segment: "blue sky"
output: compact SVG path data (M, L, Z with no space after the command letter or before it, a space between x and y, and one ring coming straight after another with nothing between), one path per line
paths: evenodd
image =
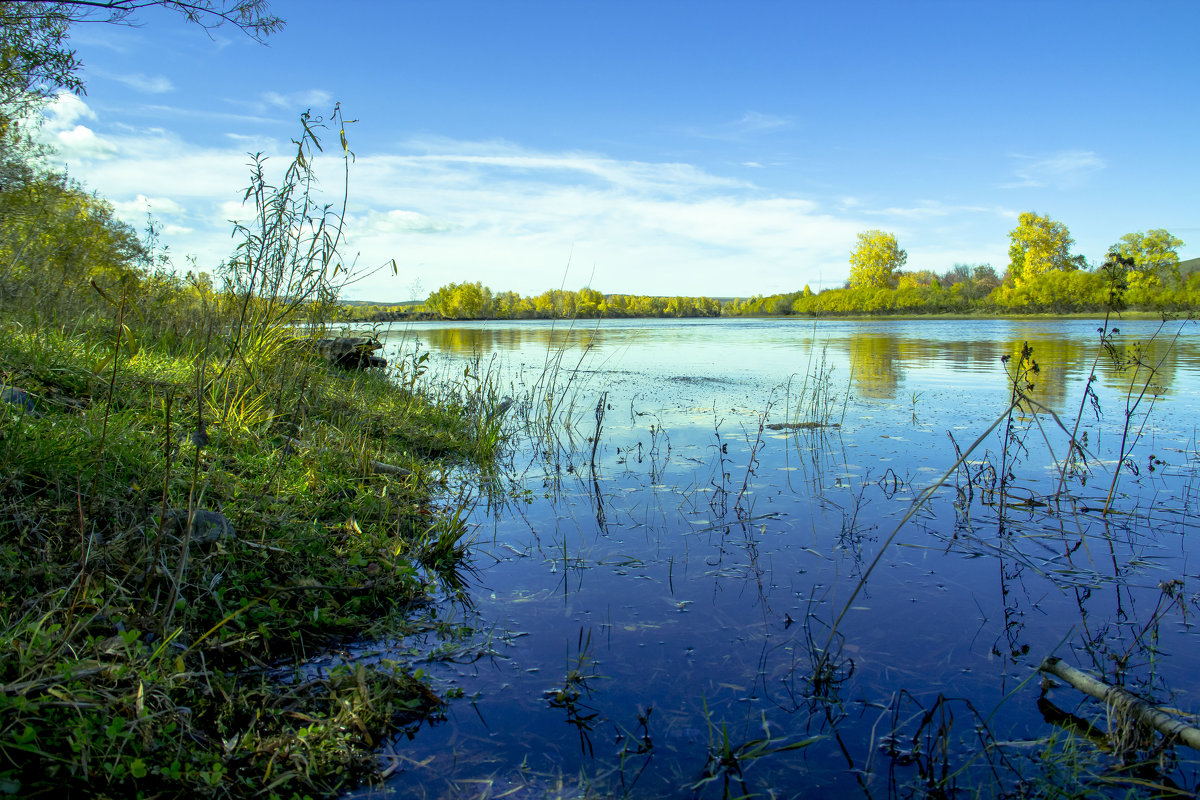
M1047 214L1070 227L1078 252L1096 261L1123 233L1164 227L1187 242L1181 257L1200 256L1200 64L1194 54L1200 2L1186 2L751 2L440 0L325 3L277 0L273 8L288 24L263 47L231 28L208 35L163 12L146 11L139 27L79 25L71 39L85 65L86 97L64 99L50 109L44 135L55 142L71 174L112 201L124 217L140 227L150 207L178 264L188 255L209 271L232 251L229 220L245 216L240 204L249 152L264 152L282 169L304 108L324 115L337 100L353 123L347 255L366 276L345 291L348 298L393 301L461 280L532 294L561 286L643 294L744 295L841 285L858 231L892 230L909 254L908 268L943 271L960 262L1007 266L1008 233L1023 210ZM321 163L327 187L340 185L338 165ZM395 258L398 269L366 274Z

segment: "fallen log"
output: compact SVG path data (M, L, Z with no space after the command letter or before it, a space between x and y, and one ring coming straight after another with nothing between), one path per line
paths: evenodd
M773 423L765 425L765 429L774 431L791 430L812 430L824 428L839 428L841 424L837 423L808 421L807 422Z
M1165 711L1150 704L1122 688L1110 685L1068 665L1057 657L1047 657L1038 669L1053 675L1073 687L1107 704L1121 709L1132 715L1141 722L1155 729L1169 739L1176 739L1194 749L1200 750L1200 729L1187 725Z

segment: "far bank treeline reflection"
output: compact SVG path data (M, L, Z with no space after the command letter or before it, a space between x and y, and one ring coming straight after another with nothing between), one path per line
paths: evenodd
M921 335L915 322L912 329L901 334L893 330L871 331L871 323L856 324L852 330L793 329L786 335L786 350L795 353L817 348L847 366L857 396L876 399L895 399L909 369L939 368L958 377L979 374L994 375L1004 355L1015 363L1024 344L1029 344L1040 367L1033 395L1049 408L1062 412L1071 382L1088 374L1097 355L1099 334L1091 343L1041 330L1014 330L1009 340L979 339L955 335L964 328L942 329L947 335ZM488 357L492 354L534 349L554 353L561 350L618 349L633 339L650 338L658 351L667 354L695 347L695 326L656 325L635 326L625 323L615 327L595 323L587 325L523 325L431 327L403 333L405 341L419 340L419 348L464 357ZM1188 337L1171 341L1174 330L1166 330L1158 337L1118 337L1113 346L1120 361L1128 364L1135 355L1159 369L1152 386L1157 394L1170 394L1178 364L1200 363L1200 347ZM1105 385L1123 392L1134 376L1113 366L1115 359L1106 356L1099 359L1097 375ZM399 341L399 330L392 335Z

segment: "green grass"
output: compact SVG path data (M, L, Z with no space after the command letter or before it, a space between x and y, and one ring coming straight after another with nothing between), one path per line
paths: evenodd
M193 337L168 347L126 330L117 349L112 322L33 328L6 314L0 318L0 381L29 393L35 410L0 402L0 653L0 794L28 796L56 790L92 796L325 796L374 774L373 748L407 719L436 712L441 702L423 678L385 663L344 667L314 679L285 668L348 640L403 628L405 611L461 586L466 530L460 508L436 499L445 471L458 462L488 463L502 442L485 390L468 397L444 390L435 398L416 385L402 389L382 375L335 372L296 344L248 364L233 358L222 373L220 352ZM184 535L189 509L205 509L225 515L236 535L205 543ZM374 462L402 467L406 472L380 473ZM198 428L208 441L196 446Z

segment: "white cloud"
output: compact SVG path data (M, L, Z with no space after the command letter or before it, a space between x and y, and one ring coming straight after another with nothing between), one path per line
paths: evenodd
M202 268L211 268L231 252L229 209L244 217L240 201L242 189L248 181L247 155L242 148L199 147L164 129L120 126L102 137L78 124L66 129L63 124L78 119L96 120L96 115L76 98L55 104L42 132L56 148L56 159L64 163L69 173L109 200L123 220L140 230L145 223L147 211L164 223L160 230L162 240L183 264L183 255L195 255ZM283 152L283 146L273 142L265 151Z
M771 192L748 181L719 175L688 163L620 160L596 153L536 151L509 142L426 139L406 141L391 152L360 152L351 170L344 256L367 271L396 259L401 275L383 270L355 284L349 297L385 300L399 298L416 279L431 289L451 281L480 280L494 289L536 294L564 283L575 289L588 283L604 291L655 294L742 295L841 285L857 231L877 227L880 214L920 222L931 217L950 223L980 216L981 210L928 203L872 211L866 203L846 197L824 199ZM249 175L247 149L267 153L266 170L277 176L290 161L293 148L286 140L253 135L254 127L243 126L220 146L200 147L167 130L122 128L107 134L108 157L77 152L70 170L116 204L125 220L140 227L147 206L164 220L162 239L183 266L183 255L194 255L200 269L211 269L234 250L230 220L247 220L254 210L240 201ZM343 165L332 153L315 159L317 174L336 195ZM60 120L94 120L83 105L61 108ZM318 201L340 204L337 195Z
M1017 162L1014 171L1017 180L1002 185L1001 188L1049 187L1059 189L1076 187L1086 180L1087 176L1106 167L1106 162L1093 151L1062 151L1046 156L1034 156L1015 154L1011 157Z
M100 137L88 126L80 124L81 120L93 121L97 118L95 113L81 98L69 93L60 93L42 112L41 125L36 135L42 141L50 145L66 159L106 159L116 154L116 146Z
M128 218L140 215L144 216L148 212L158 217L165 215L176 215L184 213L184 208L172 198L166 197L149 197L144 194L139 194L131 200L113 201L114 209L123 217Z
M361 218L360 222L365 230L375 234L414 233L444 233L455 229L455 224L433 219L423 214L413 211L394 209L387 211L371 210Z
M58 94L54 100L49 103L43 112L43 129L53 133L74 128L80 120L95 120L97 117L94 111L79 97L70 93L64 92Z
M99 159L111 157L116 151L115 146L99 137L89 127L78 125L68 130L59 131L54 134L54 141L59 151L71 157L79 157Z
M946 216L951 211L937 205L931 204L929 205L920 205L913 207L891 207L863 212L867 214L906 219L926 219Z
M591 285L605 290L667 294L683 291L717 294L763 290L764 280L786 287L818 282L818 272L840 283L847 253L861 224L822 213L817 203L806 198L773 197L745 182L712 175L691 165L626 162L580 153L537 153L465 143L441 143L455 150L414 155L360 156L351 177L353 205L406 209L400 216L381 211L364 216L372 224L353 227L351 242L370 265L395 257L410 279L414 274L431 287L453 280L481 280L494 288L536 293L561 283L565 262L597 269ZM440 222L439 236L416 236L401 228L410 224L423 232L426 219ZM567 278L568 285L582 284L589 275ZM800 269L825 265L800 275Z
M131 134L109 136L107 142L114 156L101 163L72 163L72 170L85 177L88 182L112 199L134 200L140 195L169 200L185 208L192 209L194 199L236 195L247 180L246 155L240 151L191 147L174 135L148 131ZM79 158L87 158L83 154L68 153Z

